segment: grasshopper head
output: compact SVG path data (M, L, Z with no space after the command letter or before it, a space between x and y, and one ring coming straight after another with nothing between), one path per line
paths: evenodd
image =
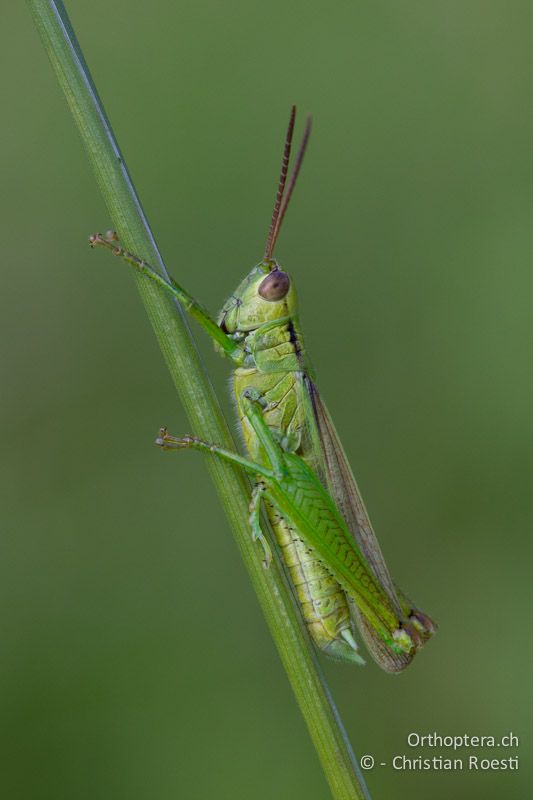
M282 270L274 260L266 259L252 269L223 307L219 317L219 325L230 334L238 331L247 332L251 331L266 323L293 317L297 312L297 300L296 291L288 274Z
M246 332L252 331L266 323L295 316L297 312L297 302L296 293L289 276L279 266L272 256L282 222L297 179L311 130L311 120L308 118L293 170L286 191L285 190L295 119L296 107L292 106L285 143L281 170L271 223L262 262L252 269L223 308L219 316L219 324L227 333Z

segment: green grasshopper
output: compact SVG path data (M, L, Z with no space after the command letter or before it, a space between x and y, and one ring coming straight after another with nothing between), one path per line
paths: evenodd
M435 630L435 624L393 584L359 491L331 419L318 393L306 354L300 326L296 292L292 280L273 257L276 241L300 170L312 126L308 118L288 185L287 180L296 109L292 106L275 203L263 260L249 273L226 302L216 320L173 279L167 280L148 264L119 245L115 233L91 235L89 244L106 247L172 294L211 337L217 350L233 362L233 390L246 451L246 458L191 436L175 437L162 428L156 443L166 450L194 448L236 464L252 477L254 484L250 506L251 536L263 545L266 567L272 558L268 541L261 528L261 507L263 503L311 637L321 651L340 660L363 663L354 636L354 621L375 661L388 672L402 671Z

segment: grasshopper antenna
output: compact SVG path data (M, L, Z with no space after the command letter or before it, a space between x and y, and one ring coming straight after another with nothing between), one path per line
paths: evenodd
M265 260L271 258L275 242L274 234L279 214L285 186L288 170L292 142L296 112L296 105L291 106L291 112L286 136L278 186L272 217L264 255Z
M286 193L285 189L293 135L296 111L296 106L292 105L291 113L286 137L277 193L264 255L265 260L271 259L282 222L298 177L311 131L312 119L308 117L293 169Z

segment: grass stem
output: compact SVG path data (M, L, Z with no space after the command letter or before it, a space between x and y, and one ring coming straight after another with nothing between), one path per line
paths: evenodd
M263 568L261 548L251 541L248 518L249 489L243 477L230 466L214 459L206 459L207 464L274 640L320 759L334 798L344 800L369 798L349 743L282 571L276 560L268 571ZM82 138L115 228L125 246L167 274L161 256L64 7L59 0L28 0L28 5ZM228 427L182 311L164 292L143 276L136 275L137 286L177 391L188 416L194 434L234 450Z

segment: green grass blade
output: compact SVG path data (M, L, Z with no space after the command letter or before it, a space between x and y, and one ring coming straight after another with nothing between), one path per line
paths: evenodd
M298 612L278 564L274 562L270 570L263 570L261 550L251 542L248 518L249 491L245 479L231 467L210 458L207 463L266 619L319 756L334 798L344 800L369 798L349 743L305 632ZM63 4L52 0L28 0L29 7L81 135L115 228L126 247L166 272L153 235L119 149ZM233 447L228 427L181 310L147 278L136 276L137 286L180 398L195 434L229 448Z

